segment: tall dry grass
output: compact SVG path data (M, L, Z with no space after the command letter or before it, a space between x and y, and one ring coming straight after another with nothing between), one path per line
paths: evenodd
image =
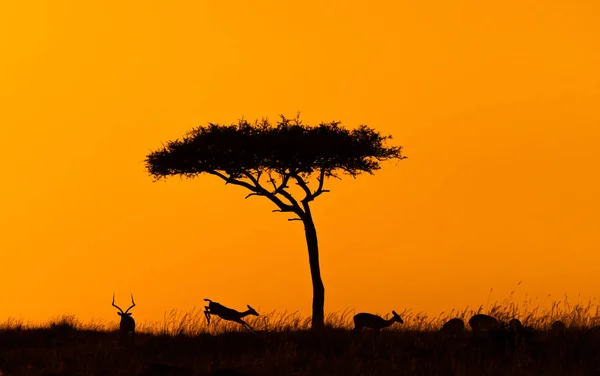
M465 376L496 375L591 375L600 374L600 333L588 329L600 323L598 306L592 301L573 304L566 298L544 308L530 300L515 304L510 298L481 307L454 310L432 317L420 312L401 311L405 324L395 324L379 334L366 330L358 334L350 332L354 311L348 310L326 315L326 332L316 335L310 331L310 318L295 312L262 312L259 317L247 317L247 322L256 329L256 333L246 332L240 325L214 318L207 324L202 310L179 311L173 310L166 312L162 321L150 322L136 317L139 326L135 345L122 345L118 340L118 320L106 322L100 320L80 321L71 314L36 323L11 318L0 325L0 375L48 375L52 372L64 375L142 375L157 363L172 366L188 375L209 375L217 370L236 369L244 375L355 375ZM519 347L511 340L500 342L481 341L467 333L449 342L439 337L436 332L447 319L458 317L466 321L474 313L487 313L505 322L517 317L526 325L537 329L531 342ZM547 329L555 320L561 320L572 330L567 337L554 337Z
M467 322L472 315L482 313L496 317L500 321L507 322L513 318L518 318L524 325L539 330L545 330L558 319L571 328L589 328L600 325L600 306L591 299L584 303L571 303L566 295L562 301L552 302L549 307L543 308L531 299L520 302L512 301L512 295L505 299L489 304L487 308L483 306L443 312L433 317L421 312L413 312L409 308L398 312L404 321L404 325L396 325L389 329L399 331L417 331L428 332L438 330L442 324L452 318L460 318ZM151 335L174 336L195 336L205 334L213 335L244 330L239 324L222 320L215 315L208 326L202 309L195 307L188 311L172 310L165 312L162 321L147 321L135 316L137 324L137 332ZM68 327L78 330L111 332L118 330L118 319L107 322L102 320L94 319L84 322L72 315L63 315L44 322L29 322L22 319L10 318L0 325L0 330L21 330ZM278 332L287 331L302 331L310 329L311 316L304 316L297 312L282 312L273 311L269 312L261 312L259 316L248 316L243 319L258 331ZM338 329L353 329L354 310L347 309L340 312L333 312L326 315L326 327ZM386 313L380 315L386 318Z

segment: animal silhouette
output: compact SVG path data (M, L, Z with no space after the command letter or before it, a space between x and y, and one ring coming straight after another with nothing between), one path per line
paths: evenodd
M235 310L224 306L219 303L210 300L205 298L204 300L209 302L209 305L205 307L204 313L207 320L208 325L210 325L210 321L211 315L215 315L219 317L224 320L236 322L240 324L245 328L250 330L255 331L249 324L242 320L243 317L250 315L259 316L259 314L249 305L247 304L248 310L241 312Z
M568 330L566 326L562 321L558 320L554 322L553 322L551 326L550 331L554 336L565 336Z
M391 311L393 315L391 319L386 320L381 317L380 316L368 313L360 313L356 314L353 318L354 324L354 331L358 332L364 328L370 328L378 331L391 325L395 322L402 324L404 322L400 316L394 311Z
M472 330L474 335L479 335L491 332L500 328L500 324L498 320L491 316L483 314L476 314L470 318L468 322Z
M459 335L464 332L465 328L465 324L463 320L459 318L453 318L444 323L438 332L444 337L455 337Z
M515 318L514 318L510 320L508 325L511 331L517 332L523 329L524 328L520 320Z
M135 306L133 295L131 294L132 305L124 312L119 306L115 305L115 296L113 292L112 306L116 307L120 312L116 313L121 317L120 324L120 341L123 341L130 332L132 336L132 341L135 341L135 321L132 316L132 313L129 313L129 310Z
M533 338L535 330L530 326L525 326L517 319L510 320L508 325L508 329L514 341L515 345L519 346L528 342Z

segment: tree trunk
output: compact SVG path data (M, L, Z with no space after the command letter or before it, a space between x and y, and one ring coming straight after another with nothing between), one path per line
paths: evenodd
M324 307L325 291L320 271L318 243L316 229L311 215L310 210L306 210L303 220L308 250L309 260L313 290L312 321L312 330L320 330L324 328Z

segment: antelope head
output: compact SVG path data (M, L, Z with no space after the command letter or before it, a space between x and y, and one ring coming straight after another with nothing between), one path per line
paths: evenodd
M247 313L245 314L250 315L259 316L258 312L249 305L247 305L248 309L249 310L243 313Z
M404 322L400 316L394 311L392 311L393 316L390 320L389 319L390 323L397 322L401 324L405 323Z

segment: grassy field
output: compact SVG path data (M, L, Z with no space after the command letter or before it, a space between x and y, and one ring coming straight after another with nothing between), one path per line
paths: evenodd
M141 324L134 344L118 342L117 319L109 324L98 322L82 323L72 316L65 316L40 325L29 325L16 320L9 320L0 327L0 369L3 375L330 375L533 375L600 375L600 330L590 329L600 323L598 308L591 303L570 306L566 300L546 310L537 308L527 309L512 303L495 304L491 308L448 312L434 318L407 311L400 313L406 323L395 325L378 333L366 329L357 335L351 332L353 311L328 315L326 332L315 334L308 330L310 320L295 313L269 313L246 320L258 331L254 334L214 317L209 328L199 310L183 313L174 310L166 314L163 322ZM522 343L499 333L491 338L475 338L469 330L455 338L443 338L436 333L442 323L453 317L467 319L477 311L490 314L502 321L518 318L534 332ZM560 335L549 331L550 324L559 319L569 326L569 332Z

